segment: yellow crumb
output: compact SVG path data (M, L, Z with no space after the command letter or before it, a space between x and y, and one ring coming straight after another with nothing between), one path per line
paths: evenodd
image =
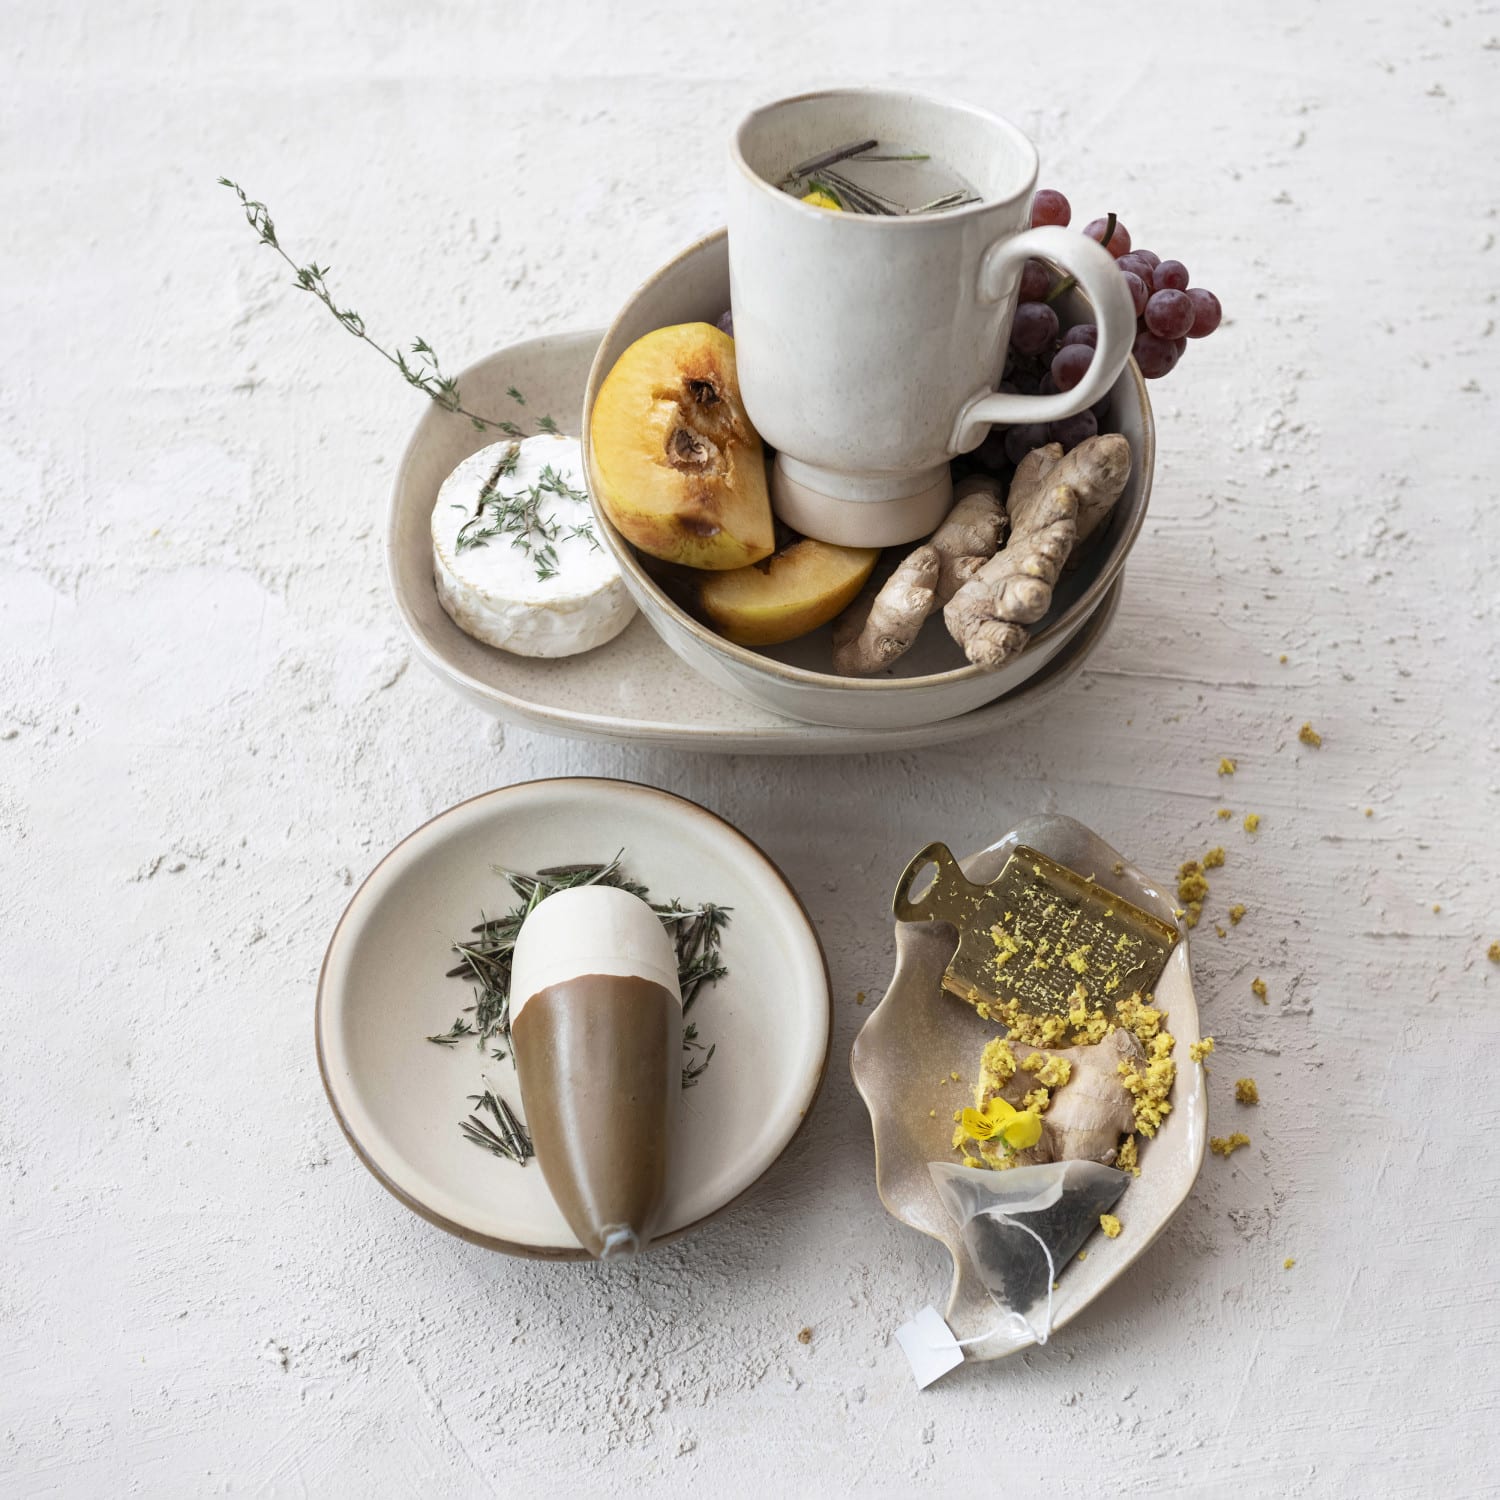
M1202 913L1202 901L1189 902L1184 919L1184 925L1190 929L1194 929L1198 926Z
M1209 884L1203 873L1203 866L1198 860L1187 860L1179 868L1177 894L1178 900L1191 912L1195 903L1200 907L1210 890Z
M1236 903L1230 907L1228 913L1231 925L1238 925L1246 914L1247 908L1244 903Z
M1373 807L1366 807L1364 810L1364 816L1367 818L1373 818Z
M812 1341L813 1333L811 1327L804 1327L797 1333L797 1341L804 1345L808 1345Z
M1113 1215L1106 1213L1100 1216L1100 1227L1107 1238L1112 1239L1117 1238L1122 1231L1122 1222Z
M1434 914L1440 913L1442 909L1441 905L1437 903L1433 903L1432 910Z
M1312 726L1310 722L1306 722L1300 729L1298 733L1298 739L1303 743L1315 748L1320 747L1322 743L1322 737Z
M1295 1266L1296 1262L1295 1257L1287 1257L1283 1263L1283 1270L1289 1270Z
M1190 1058L1196 1062L1200 1062L1215 1051L1214 1039L1209 1036L1203 1038L1199 1041L1190 1044L1189 1049Z
M1139 1177L1140 1173L1138 1162L1138 1147L1135 1135L1129 1135L1120 1147L1116 1157L1115 1166L1120 1170Z
M1219 1155L1227 1158L1236 1150L1249 1145L1251 1140L1244 1132L1236 1132L1227 1137L1215 1137L1210 1140L1210 1149L1213 1154Z
M1260 825L1261 817L1258 813L1248 813L1243 820L1243 827L1246 832L1253 833L1257 831Z
M1218 924L1215 924L1215 929L1217 936L1221 939L1227 938L1228 932L1224 927Z
M1077 1259L1081 1262L1086 1260L1088 1256L1088 1251L1086 1250L1080 1250Z
M1246 1077L1237 1080L1235 1086L1235 1097L1237 1102L1247 1105L1255 1105L1260 1102L1257 1085L1254 1079Z
M1237 767L1237 763L1234 759L1227 757L1222 757L1217 771L1220 776L1231 775L1235 774Z
M1259 999L1262 1004L1266 1004L1268 992L1266 982L1261 978L1258 977L1253 980L1251 985L1252 993Z
M1201 862L1204 869L1217 868L1224 866L1226 854L1223 846L1217 846L1207 851Z
M1279 662L1285 665L1288 661L1288 654L1282 653L1279 657Z
M1120 876L1124 874L1124 866L1122 861L1116 861L1112 867L1112 871L1116 876Z
M929 1118L936 1118L936 1110L934 1109L929 1111Z
M1500 964L1500 941L1495 941L1490 944L1487 952L1487 956L1492 963Z
M865 991L861 990L856 993L855 1000L856 1005L862 1006L865 1003L867 996Z
M1054 1090L1065 1085L1071 1077L1072 1064L1065 1058L1035 1050L1020 1062L1021 1068L1036 1075L1036 1081L1046 1089Z
M1222 821L1227 821L1233 817L1233 810L1226 807L1222 807L1217 810L1216 816Z
M981 1168L985 1163L966 1154L962 1159L961 1165L971 1168Z
M960 1082L960 1074L956 1071L950 1071L949 1078L951 1082Z

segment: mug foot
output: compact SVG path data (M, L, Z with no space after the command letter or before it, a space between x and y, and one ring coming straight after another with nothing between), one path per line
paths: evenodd
M855 498L831 494L816 486L817 471L794 461L787 462L778 453L771 474L771 497L775 516L802 535L837 546L886 547L916 541L933 533L952 507L952 481L946 464L934 475L916 477L920 487L913 492L881 497L878 486L862 475L854 486L843 476L829 475L830 481L839 488L875 489L877 493ZM909 487L913 477L892 475L892 486L900 491Z

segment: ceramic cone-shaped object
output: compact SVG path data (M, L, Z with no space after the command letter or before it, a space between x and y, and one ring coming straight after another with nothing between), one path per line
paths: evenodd
M553 894L536 907L523 924L514 949L511 994L511 1036L526 1118L539 1164L555 1201L585 1250L599 1259L632 1254L649 1244L663 1208L681 1085L681 1002L675 949L659 918L643 900L615 887L587 886Z

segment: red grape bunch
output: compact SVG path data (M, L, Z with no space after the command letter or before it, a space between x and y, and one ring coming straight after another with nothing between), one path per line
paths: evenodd
M1205 338L1219 327L1223 313L1217 296L1204 288L1190 287L1188 269L1178 260L1163 260L1152 251L1133 249L1129 231L1113 215L1087 223L1082 232L1105 246L1125 278L1138 321L1132 353L1144 377L1157 380L1170 372L1180 360L1188 339ZM1073 285L1072 278L1059 278L1047 263L1033 258L1023 269L1002 390L1045 395L1074 388L1088 371L1097 341L1097 326L1086 322L1063 331L1052 303ZM1016 464L1029 450L1055 440L1068 449L1097 432L1108 407L1108 396L1085 411L1053 423L1021 425L1004 430L1003 445L1008 461ZM1033 196L1032 225L1069 226L1071 205L1060 191L1042 188Z

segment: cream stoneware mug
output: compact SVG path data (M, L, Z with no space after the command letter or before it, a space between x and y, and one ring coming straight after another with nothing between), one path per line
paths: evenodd
M1080 233L1056 227L1029 228L1039 158L1031 141L1009 122L974 107L899 91L852 89L800 95L760 107L743 119L732 140L728 200L728 242L737 370L746 412L777 454L771 485L776 514L803 535L842 545L889 546L921 538L936 528L952 503L948 460L979 445L992 423L1050 422L1080 412L1108 393L1130 355L1136 324L1130 295L1108 251ZM796 166L828 150L867 138L925 151L972 183L978 202L945 211L887 217L832 211L809 204L777 187ZM1025 262L1042 257L1075 277L1093 306L1098 332L1096 353L1083 379L1070 391L1034 397L996 391Z

